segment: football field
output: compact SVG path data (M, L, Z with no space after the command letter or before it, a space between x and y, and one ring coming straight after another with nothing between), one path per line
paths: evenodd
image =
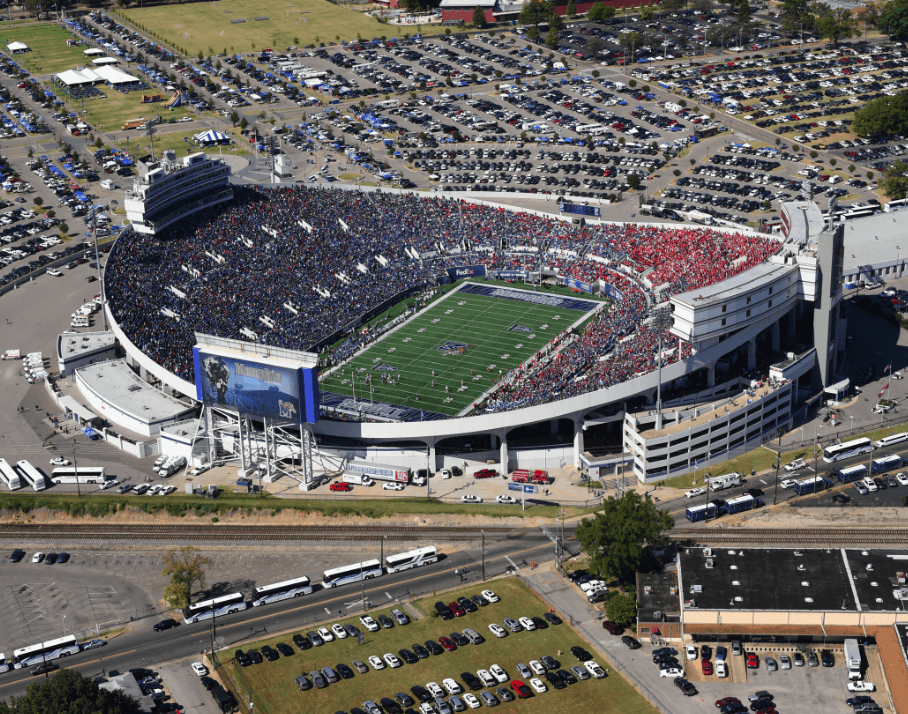
M380 341L369 347L342 368L319 379L323 405L328 407L403 420L416 420L454 416L472 405L508 371L529 359L556 336L601 304L594 301L510 288L495 287L468 283L436 302Z

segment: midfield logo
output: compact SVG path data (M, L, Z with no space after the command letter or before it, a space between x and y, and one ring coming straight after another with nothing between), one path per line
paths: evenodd
M448 340L437 348L442 354L455 356L458 355L462 355L470 348L474 347L474 345L466 343L457 342Z
M522 332L528 333L532 333L535 331L531 328L516 324L508 328L509 331Z
M398 371L398 368L388 364L384 363L373 365L372 369L376 371Z

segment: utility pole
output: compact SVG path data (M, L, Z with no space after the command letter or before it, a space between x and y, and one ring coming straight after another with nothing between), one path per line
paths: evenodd
M778 441L778 452L776 462L776 468L773 502L775 506L777 502L777 495L779 480L779 474L781 458L781 439L784 434L784 430L780 428L777 433Z
M361 560L360 567L360 572L362 588L361 591L363 612L364 614L366 609L365 588L365 580L363 572L363 563Z
M565 515L566 513L564 509L561 509L561 550L560 557L558 562L559 568L564 561L565 541L564 531L565 525Z
M482 578L484 582L486 578L485 565L485 554L486 552L484 543L484 539L485 535L484 530L481 530L482 544L481 550L482 562Z
M77 464L76 455L76 441L74 437L72 450L73 455L73 462L77 488L78 497L81 498L81 493L79 479Z
M212 664L214 665L215 640L216 636L216 609L212 609L212 624L210 629L211 645L211 652Z

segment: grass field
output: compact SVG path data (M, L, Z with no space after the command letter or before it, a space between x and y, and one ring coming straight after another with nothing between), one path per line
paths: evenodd
M325 0L293 0L289 2L277 2L273 0L220 0L213 3L194 3L117 11L123 17L173 46L185 49L189 55L225 53L246 53L269 48L282 51L291 45L302 46L334 41L339 36L342 41L385 35L396 37L402 30L384 25L363 13L347 10ZM231 23L242 18L247 20L242 23ZM256 21L257 16L269 19Z
M356 615L338 621L356 625L365 634L363 646L350 637L304 651L298 651L292 644L291 635L258 641L255 646L283 642L295 649L292 656L243 668L236 666L232 659L236 647L218 654L224 666L239 685L238 698L249 702L249 693L254 691L255 712L263 714L330 714L362 706L365 700L379 701L401 691L409 693L411 687L452 677L463 687L462 671L473 672L497 663L514 679L520 678L515 665L551 654L565 667L578 664L569 651L572 646L590 647L566 624L530 632L523 631L498 640L487 630L489 622L501 623L505 617L541 616L549 607L529 589L515 580L498 580L488 584L502 600L450 622L430 617L386 630L368 634ZM574 714L592 703L598 711L628 714L654 714L655 710L618 674L611 672L605 679L581 681L562 691L549 690L530 699L505 703L503 711L525 714ZM472 628L487 639L484 643L465 647L394 669L373 670L330 685L324 689L299 692L294 680L300 673L344 663L351 667L354 658L365 662L370 655L382 656L430 639L434 640L467 627ZM477 594L484 586L478 584L468 589L444 594L447 603L458 596ZM357 587L338 596L337 606L360 595ZM429 612L439 596L425 599L421 604L423 611ZM389 613L390 607L369 614Z
M66 43L67 39L78 39L75 34L54 24L31 26L14 25L11 29L5 23L0 23L0 45L5 53L6 44L16 41L22 42L29 46L31 52L12 56L13 60L24 66L33 74L47 74L60 72L67 69L73 69L79 65L85 65L87 61L82 52L88 46L68 47Z
M353 396L352 372L356 373L356 397L369 398L367 375L371 376L374 400L454 416L471 405L504 374L531 357L554 337L584 315L583 311L513 299L465 293L461 290L436 303L383 340L368 348L343 369L319 380L322 391ZM527 292L505 288L516 297L535 298ZM382 374L393 378L396 383L381 383Z

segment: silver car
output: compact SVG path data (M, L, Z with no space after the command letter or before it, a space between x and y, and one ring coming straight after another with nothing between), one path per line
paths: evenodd
M499 704L499 700L491 693L487 691L480 692L480 697L484 704L488 707L493 707Z
M776 661L773 657L765 657L764 661L767 671L772 672L778 670L778 665Z
M523 630L523 626L518 622L511 618L505 618L503 621L505 626L513 633L519 632Z
M792 665L791 660L787 654L781 654L779 657L780 666L782 670L787 670L791 669Z
M523 663L517 663L517 669L521 677L525 679L529 679L534 676L530 669Z

